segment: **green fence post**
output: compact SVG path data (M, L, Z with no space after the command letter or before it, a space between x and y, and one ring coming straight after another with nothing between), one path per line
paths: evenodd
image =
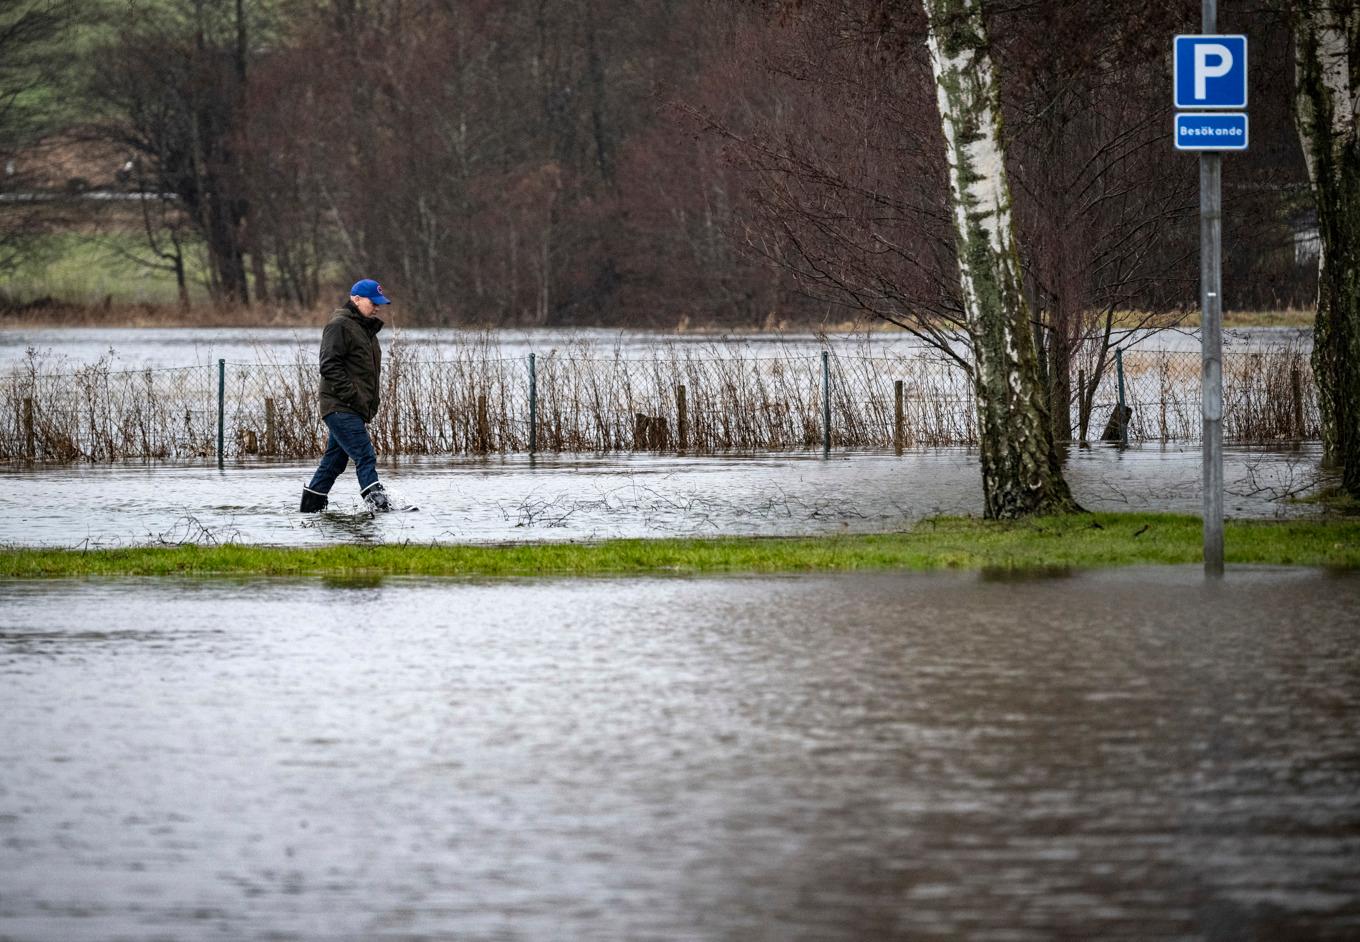
M829 354L826 350L821 353L822 361L822 388L823 410L823 448L824 454L828 454L831 446L831 412L829 388Z
M218 409L217 424L217 461L219 470L224 470L224 405L225 383L225 359L219 359L218 391L217 400Z
M1121 447L1127 447L1128 443L1127 424L1127 412L1125 392L1125 378L1122 357L1122 349L1117 347L1115 353L1118 384L1118 399L1119 423Z
M678 452L682 453L686 451L688 437L687 394L685 385L681 384L676 386L677 410L677 432L676 436Z
M904 382L897 379L894 383L894 410L893 443L895 454L902 455L904 446Z
M537 413L536 390L536 359L535 354L531 352L528 359L529 371L529 423L528 446L529 452L532 456L536 451L536 417Z

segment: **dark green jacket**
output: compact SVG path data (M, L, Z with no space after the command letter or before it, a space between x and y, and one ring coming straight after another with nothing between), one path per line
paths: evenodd
M383 321L376 317L364 317L348 302L345 307L336 311L324 329L320 350L320 408L322 417L334 412L347 412L359 415L367 424L375 416L380 404L381 349L376 334L382 329Z

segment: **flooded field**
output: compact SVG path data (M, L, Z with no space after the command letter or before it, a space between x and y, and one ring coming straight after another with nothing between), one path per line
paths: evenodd
M0 937L31 942L130 940L740 940L1355 939L1360 933L1360 575L1235 568L1220 585L1185 567L1020 579L968 574L550 581L115 580L0 582Z
M592 331L497 332L477 335L430 330L394 335L385 345L381 407L370 426L378 453L393 456L638 452L775 453L819 446L827 435L838 448L969 447L978 443L977 406L962 344L956 358L923 346L903 333L714 335ZM0 354L0 461L109 462L124 460L181 461L202 457L304 459L323 451L326 439L316 396L318 377L314 335L239 336L223 331L138 330L97 334L111 345L101 352L89 348L91 341L60 330L50 338L25 337ZM1192 443L1201 437L1200 357L1191 335L1166 332L1123 337L1119 355L1085 347L1068 365L1073 383L1064 438L1074 441L1116 440L1120 404L1130 409L1123 430L1131 444ZM1299 331L1254 329L1232 336L1223 358L1224 440L1259 447L1320 439L1320 411L1306 343Z
M67 358L76 363L90 363L112 352L117 369L177 367L214 364L219 357L232 362L255 362L262 359L290 361L297 351L316 352L323 321L310 328L0 328L0 371L22 362L29 348ZM718 333L708 332L679 333L596 328L576 329L498 330L490 334L450 329L401 327L399 312L382 336L386 343L398 339L434 354L462 346L482 346L494 341L501 357L525 358L531 351L542 354L583 342L630 357L650 355L659 345L704 346L719 342L744 350L746 355L814 353L827 347L858 350L866 346L875 355L886 355L920 347L918 342L898 331L834 333L826 339L807 331ZM1224 331L1225 350L1250 349L1289 344L1311 348L1312 329L1286 328L1239 328ZM1199 351L1198 332L1169 330L1141 336L1159 349Z
M120 464L37 467L14 465L0 469L0 543L87 547L180 542L241 542L297 545L363 541L484 542L690 535L796 535L897 530L931 514L982 514L981 482L975 453L961 448L913 451L900 456L878 452L803 453L753 456L661 456L643 455L447 458L385 462L378 470L390 491L420 511L373 518L363 513L352 471L337 482L329 512L314 516L297 513L302 486L310 479L316 462L258 462L236 466ZM1066 475L1079 501L1089 509L1200 512L1200 449L1145 446L1120 451L1111 447L1072 450ZM1319 474L1319 447L1305 446L1295 451L1267 452L1230 448L1226 451L1227 512L1230 517L1301 516L1315 510L1288 497L1307 491Z

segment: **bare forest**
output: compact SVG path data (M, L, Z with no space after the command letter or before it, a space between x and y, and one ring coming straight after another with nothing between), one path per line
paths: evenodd
M0 75L8 100L60 106L4 112L8 193L47 191L39 213L21 199L4 205L5 244L38 229L123 226L136 237L136 260L174 275L182 305L199 289L219 308L325 307L354 272L375 273L403 304L406 323L481 325L765 326L878 318L928 331L950 331L959 314L943 150L919 4L899 2L680 0L302 0L169 0L83 4L28 0L6 16L31 32L0 37L6 59L29 64ZM1161 0L1134 8L1047 0L987 6L1004 107L1004 129L1026 285L1049 358L1065 364L1090 337L1194 306L1194 161L1170 154L1167 36L1195 25L1199 5ZM1260 7L1225 8L1254 37L1253 152L1235 160L1226 187L1233 214L1225 237L1229 309L1309 307L1317 290L1307 176L1291 121L1289 30ZM66 148L92 155L73 180L42 161ZM92 205L88 190L136 198Z

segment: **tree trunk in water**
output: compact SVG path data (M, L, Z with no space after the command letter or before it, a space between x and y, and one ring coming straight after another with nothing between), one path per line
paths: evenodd
M1343 490L1360 499L1360 128L1357 124L1360 87L1360 11L1354 4L1314 0L1299 5L1296 34L1296 118L1317 208L1321 245L1318 300L1312 360L1316 379L1326 459L1341 466Z
M1071 323L1063 306L1064 297L1054 304L1053 323L1049 352L1049 407L1052 414L1052 428L1055 442L1068 443L1074 438L1071 417L1072 387L1071 376L1072 364Z
M979 416L980 448L986 518L997 519L1080 510L1067 487L1053 442L1051 421L1023 295L1001 139L998 85L989 56L980 0L923 0L929 23L928 39L950 172L963 299L974 356L974 388Z

